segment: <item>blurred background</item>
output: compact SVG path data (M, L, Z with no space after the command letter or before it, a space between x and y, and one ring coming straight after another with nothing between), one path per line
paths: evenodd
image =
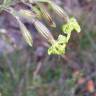
M52 55L49 56L47 53L47 42L38 34L33 25L25 21L24 23L33 35L33 39L34 43L32 48L27 45L22 37L21 33L20 33L18 25L16 21L12 16L5 12L1 12L0 15L0 96L96 96L96 0L52 0L64 9L69 15L70 16L75 16L77 19L80 25L82 30L80 34L78 35L77 33L73 32L72 36L66 50L66 54L62 56ZM49 29L51 30L54 37L57 37L61 29L61 25L62 21L56 14L52 13L52 15L57 25L56 31L55 29ZM21 4L18 4L14 7L18 8L22 7L27 8Z

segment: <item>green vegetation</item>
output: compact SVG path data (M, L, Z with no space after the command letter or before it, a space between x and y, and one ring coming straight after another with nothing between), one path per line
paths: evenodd
M69 17L64 10L57 5L53 2L49 0L48 1L44 0L42 0L32 1L28 0L28 4L26 1L20 1L30 7L32 11L28 10L23 10L22 8L19 12L14 9L11 7L10 6L13 1L9 0L9 1L4 0L3 4L1 5L1 9L2 11L4 10L8 12L8 13L13 15L16 19L19 24L21 31L22 34L24 39L25 39L26 43L28 43L31 47L33 42L32 39L32 37L30 33L24 25L20 19L20 17L22 17L26 19L31 21L31 22L35 27L40 34L48 40L48 41L52 46L48 49L48 53L49 55L54 54L56 54L61 55L65 53L65 49L68 42L70 38L71 34L72 31L75 30L78 32L82 31L81 30L80 27L75 18L73 18L69 19ZM37 17L38 14L40 19L40 17L46 19L46 22L47 20L50 26L51 24L51 27L56 26L53 24L55 24L51 17L49 13L45 12L48 11L43 8L45 7L44 4L45 2L49 4L49 6L51 6L54 12L55 12L67 22L67 24L64 24L62 28L63 32L68 36L60 35L59 35L57 40L55 40L47 27L37 19L38 15ZM37 4L34 6L32 6L32 4ZM8 6L5 5L8 4ZM3 6L4 9L2 9ZM35 14L33 13L34 11L35 13Z
M96 83L96 45L96 17L96 1L94 0L37 0L0 0L0 96L95 96L96 94Z

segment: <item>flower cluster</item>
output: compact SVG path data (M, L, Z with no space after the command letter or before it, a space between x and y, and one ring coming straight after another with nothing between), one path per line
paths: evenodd
M79 25L75 18L70 18L69 22L66 24L64 24L62 28L63 32L64 33L68 36L63 35L59 35L57 41L54 43L52 45L48 50L48 54L60 54L58 55L63 54L65 53L65 49L68 42L70 38L72 31L75 30L78 32L82 31L81 30Z

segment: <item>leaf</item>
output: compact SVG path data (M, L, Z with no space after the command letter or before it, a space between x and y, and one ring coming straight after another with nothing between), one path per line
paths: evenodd
M12 1L13 0L4 0L3 5L3 7L7 8L8 7L11 5Z

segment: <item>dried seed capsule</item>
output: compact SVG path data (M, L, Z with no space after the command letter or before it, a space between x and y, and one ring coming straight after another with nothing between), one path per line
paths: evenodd
M38 32L46 39L51 43L53 43L55 41L51 33L47 28L47 27L43 25L44 24L37 20L34 22L33 23Z
M30 47L31 46L32 47L33 40L32 39L31 34L27 29L23 23L17 18L18 24L19 22L20 29L22 33L24 40L25 38L26 43L28 43Z

